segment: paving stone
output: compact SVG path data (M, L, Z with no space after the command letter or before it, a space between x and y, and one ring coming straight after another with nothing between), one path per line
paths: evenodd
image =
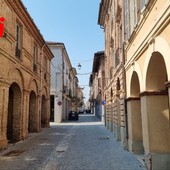
M79 121L69 121L59 124L52 123L51 128L45 129L43 132L35 134L31 134L29 138L23 142L19 142L13 146L12 144L7 150L0 152L0 170L66 170L143 170L145 169L139 161L137 161L136 157L128 151L124 150L120 143L116 141L111 132L100 122L98 120L95 116L91 115L81 115ZM13 157L4 157L3 155L13 150L24 150L24 152L17 156Z

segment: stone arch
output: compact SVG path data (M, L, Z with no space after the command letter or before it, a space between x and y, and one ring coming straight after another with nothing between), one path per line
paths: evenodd
M168 93L165 83L170 79L170 62L169 58L170 54L170 46L168 42L162 37L157 37L151 40L147 53L144 64L144 80L142 85L143 89L142 88L143 93L141 95L141 104L145 107L142 107L142 119L145 124L145 130L142 135L145 136L144 143L145 152L148 152L161 154L166 153L170 153L170 139L169 120L170 120L169 116L169 112Z
M32 90L29 97L29 109L28 124L28 132L38 132L38 116L39 118L38 114L38 110L37 107L38 109L37 105L38 106L36 93Z
M38 86L37 81L33 78L35 77L32 77L29 83L28 88L30 90L29 101L29 108L28 123L28 132L38 132L39 128L38 123L39 122L38 119L39 121L38 106L38 96L37 98L38 90Z
M47 105L47 98L44 96L46 95L42 95L41 111L41 128L44 128L48 126L48 120Z
M19 68L13 68L9 71L8 75L9 79L9 81L12 85L13 82L16 82L20 87L21 89L21 87L24 88L24 77L22 73Z
M135 61L131 67L129 79L128 77L127 82L127 97L131 97L131 82L134 71L136 72L139 80L139 87L141 92L142 83L143 81L141 69L138 63Z
M144 119L148 124L148 129L147 134L144 135L147 136L147 140L145 141L146 149L150 151L148 152L161 153L170 152L170 143L169 116L169 111L168 96L168 92L165 85L166 84L168 75L165 58L159 51L154 51L151 55L150 59L148 63L148 67L146 71L145 82L145 87L146 91L142 95L143 100L146 104L145 110L143 110Z
M143 141L142 124L141 106L141 104L139 95L140 93L140 83L138 74L135 70L134 72L133 70L130 82L130 96L127 101L128 119L128 131L129 137L128 142L129 146L129 150L134 153L139 154L143 153Z
M136 71L134 71L131 78L130 91L130 96L133 97L139 97L140 89L140 84L138 75Z
M153 52L149 62L148 64L148 68L146 73L145 86L145 90L148 91L159 91L166 90L166 88L165 84L167 81L167 74L166 65L163 57L161 53L157 52Z
M38 84L35 78L33 76L30 80L28 87L28 89L33 90L37 95L38 93Z
M44 86L42 90L42 94L41 105L41 127L43 128L48 126L49 120L48 105L48 99L47 92L47 88Z
M21 139L21 131L22 111L22 94L20 86L15 82L13 82L10 87L9 90L9 99L8 108L7 125L7 137L8 141L15 142L20 141Z
M42 90L42 94L47 98L48 97L47 94L47 88L44 86Z
M145 91L146 89L146 80L148 68L149 63L151 59L153 53L155 52L159 52L162 56L164 60L166 69L167 71L167 79L169 82L170 78L170 62L169 58L170 54L170 45L164 38L159 36L160 37L156 37L156 38L151 40L150 43L147 53L146 58L144 63L144 67L143 78L142 89L140 90Z

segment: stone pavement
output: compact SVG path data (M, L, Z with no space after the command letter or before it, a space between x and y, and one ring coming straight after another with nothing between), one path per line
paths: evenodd
M46 129L40 133L36 134L31 134L29 138L25 141L19 142L5 150L0 152L0 170L143 170L145 169L133 155L129 152L123 149L120 143L115 140L112 133L106 129L102 123L98 121L96 117L92 115L81 115L79 121L69 121L59 124L52 123L50 128ZM16 153L10 153L10 151L14 151L15 149Z

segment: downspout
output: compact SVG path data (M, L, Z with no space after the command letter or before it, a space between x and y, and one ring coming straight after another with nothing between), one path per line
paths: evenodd
M128 144L129 133L128 135L128 119L127 106L127 102L126 97L127 99L126 83L126 78L125 63L126 62L125 55L125 36L126 34L125 29L126 31L125 26L125 5L122 6L123 10L123 24L124 28L123 33L124 31L123 42L123 71L124 85L124 105L125 119L126 133L126 139Z
M125 41L123 44L123 71L124 85L124 102L125 116L126 130L126 137L127 141L129 137L128 134L128 120L127 107L127 103L126 96L127 98L126 93L126 77L125 66L124 68L125 64Z
M41 49L41 64L40 69L41 67L40 72L40 112L39 110L40 114L39 112L40 116L40 120L39 118L40 122L40 129L41 127L41 119L42 105L42 91L43 77L43 68L44 56L44 52L43 51L46 44L47 43L44 43Z
M65 108L64 92L64 52L63 52L65 48L63 46L62 51L62 104L63 102L62 107L62 117L65 112L64 110ZM65 114L63 118L65 121Z

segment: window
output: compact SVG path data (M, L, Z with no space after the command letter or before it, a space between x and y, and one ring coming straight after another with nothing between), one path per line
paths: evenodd
M113 67L111 67L110 70L110 81L113 77Z
M125 0L125 34L126 32L125 40L128 40L130 35L130 29L129 25L130 21L129 16L129 0Z
M44 55L44 80L48 79L47 78L47 59Z
M120 62L119 53L119 49L117 49L115 55L115 69L117 67Z
M33 58L33 70L36 71L37 69L37 47L38 46L34 45Z
M134 28L137 24L137 0L134 0Z
M16 24L16 48L15 53L16 57L20 58L21 56L21 26L18 24Z
M140 0L140 7L141 11L144 9L148 1L149 0Z

